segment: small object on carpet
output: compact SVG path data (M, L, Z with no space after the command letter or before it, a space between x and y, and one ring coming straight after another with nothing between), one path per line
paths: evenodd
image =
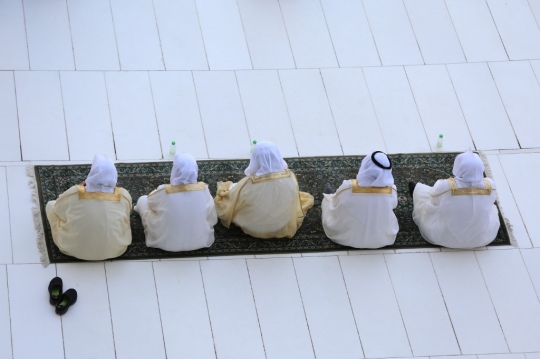
M416 186L416 183L414 182L410 182L408 183L409 193L412 198L413 196L414 190Z
M331 194L335 193L334 189L332 187L328 182L325 186L323 193L326 194Z

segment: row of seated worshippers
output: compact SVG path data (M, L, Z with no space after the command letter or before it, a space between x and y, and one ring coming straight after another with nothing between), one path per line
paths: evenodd
M276 146L269 142L261 142L255 147L243 179L236 183L218 181L216 196L212 198L207 184L197 181L198 169L195 159L187 153L175 155L169 184L162 184L148 195L140 197L134 210L139 213L144 228L147 246L170 251L188 251L211 246L214 241L214 226L219 218L228 229L232 222L247 234L257 238L292 238L300 227L307 212L314 204L314 196L300 191L295 174L288 167ZM46 211L54 241L62 253L84 260L101 260L121 256L131 243L130 214L132 206L130 194L123 188L116 187L118 175L113 162L104 156L96 156L87 179L81 184L73 186L47 205ZM477 155L469 151L457 156L453 171L455 178L437 181L433 187L422 184L409 184L414 203L413 218L424 238L431 243L453 248L472 248L486 245L494 239L499 227L498 211L494 204L496 199L495 186L490 178L483 179L483 163ZM340 244L357 248L379 248L394 243L399 227L393 210L397 205L397 191L392 174L392 162L383 152L376 151L364 158L356 179L347 180L334 192L327 184L322 203L322 221L325 233L332 240Z

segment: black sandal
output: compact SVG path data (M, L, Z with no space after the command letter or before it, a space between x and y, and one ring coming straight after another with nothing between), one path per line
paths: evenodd
M68 310L70 306L74 304L77 300L77 293L75 289L69 289L61 296L56 304L55 310L56 314L61 315L65 314Z
M62 294L63 290L63 283L61 278L57 277L56 277L51 280L49 285L48 287L49 297L49 301L51 305L55 305Z
M331 186L329 183L327 183L324 188L323 193L326 194L334 194L335 192L335 191Z
M409 189L409 193L412 198L413 196L414 190L416 186L416 183L412 182L409 182L408 185Z

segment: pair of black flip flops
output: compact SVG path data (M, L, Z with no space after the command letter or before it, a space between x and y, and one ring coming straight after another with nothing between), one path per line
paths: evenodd
M49 301L51 305L55 306L55 310L56 314L61 315L65 314L68 310L70 306L74 304L77 300L77 293L75 289L69 289L65 292L63 292L63 283L61 278L55 276L50 282L48 287L49 297Z

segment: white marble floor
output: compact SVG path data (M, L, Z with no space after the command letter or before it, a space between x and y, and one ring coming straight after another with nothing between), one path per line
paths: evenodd
M249 359L462 357L466 359L540 359L540 226L538 218L540 159L540 0L0 0L0 359L190 358ZM307 156L363 154L375 149L396 153L433 151L439 133L444 134L444 150L459 151L472 147L486 152L502 206L513 227L519 246L462 251L430 249L233 257L50 265L44 269L39 262L25 167L29 163L88 163L96 152L119 161L144 161L165 159L171 140L198 159L248 158L250 139L269 140L278 144L285 156ZM57 274L79 292L79 302L63 317L56 316L47 301L47 284Z

